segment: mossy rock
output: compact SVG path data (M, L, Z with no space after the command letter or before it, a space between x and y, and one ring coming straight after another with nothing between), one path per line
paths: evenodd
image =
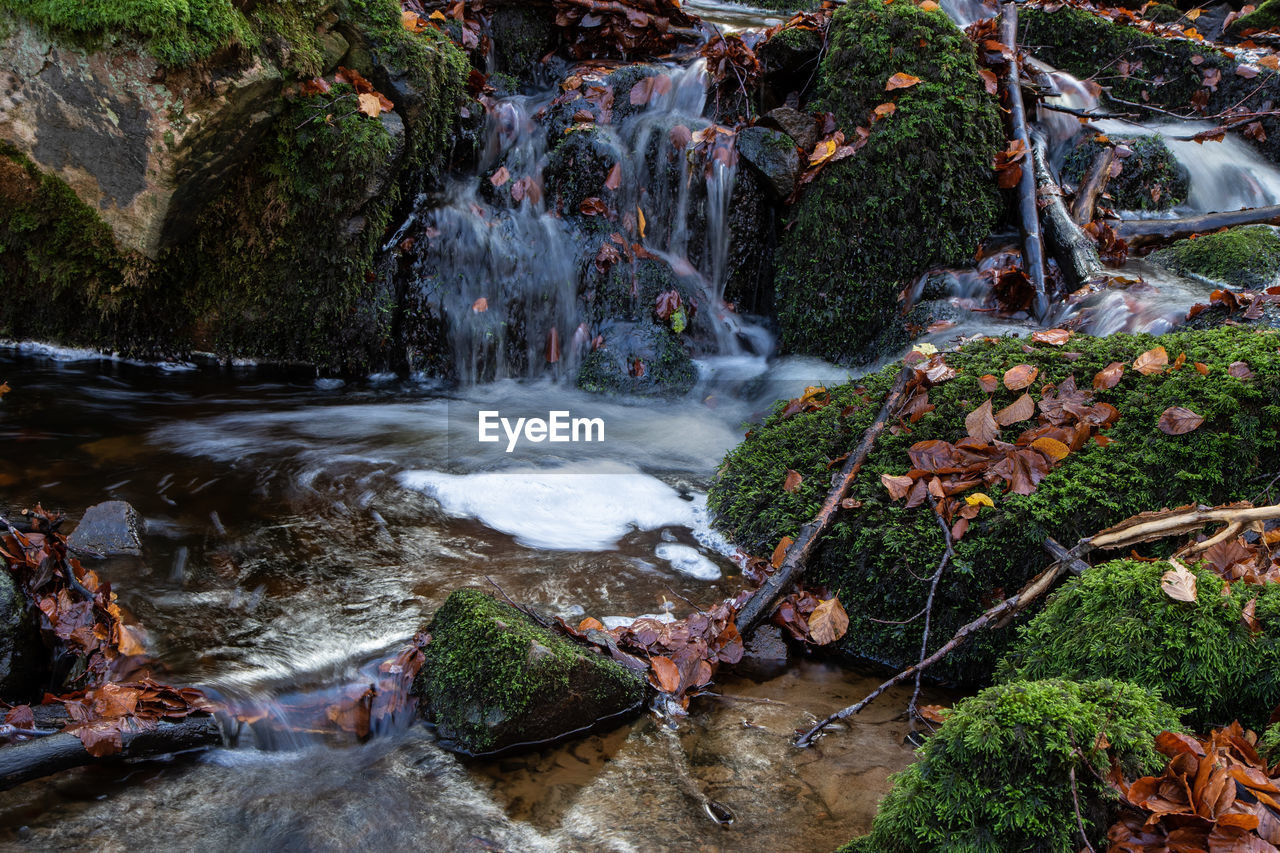
M583 730L604 719L619 716L638 707L646 695L645 679L621 665L544 627L511 606L475 589L455 590L435 614L427 630L432 638L424 650L424 664L412 687L447 747L475 756L543 743Z
M0 571L0 698L12 704L21 704L36 698L40 687L48 682L49 653L42 643L35 607L16 583L10 571Z
M1103 781L1115 760L1129 778L1159 771L1166 761L1152 746L1160 731L1182 731L1176 712L1154 694L1138 686L1116 681L1076 682L1047 680L1014 682L987 689L950 709L940 730L926 741L916 762L892 777L893 787L882 802L870 834L841 848L841 853L1074 853L1083 847L1074 803L1077 799L1090 843L1101 849L1119 801L1116 793Z
M1255 30L1263 31L1270 30L1280 26L1280 0L1266 0L1258 4L1253 11L1236 19L1228 29L1227 34L1236 37L1241 37L1247 32Z
M604 328L605 345L589 353L583 360L576 378L577 387L589 392L608 395L677 397L687 394L697 382L698 373L681 336L668 327L659 325L651 318L634 325L618 324Z
M1120 161L1121 173L1107 182L1106 192L1112 197L1112 205L1119 210L1165 211L1186 201L1190 187L1189 176L1159 134L1123 141L1124 146L1132 153ZM1103 145L1090 139L1075 148L1067 155L1062 168L1062 178L1077 187Z
M1208 331L1152 336L1075 337L1062 349L1011 339L977 341L945 357L960 375L929 392L936 409L900 435L882 433L849 495L861 508L841 514L813 557L807 580L831 587L851 617L850 629L837 648L845 654L903 668L919 659L923 620L907 621L922 610L946 543L929 506L908 509L889 499L880 474L903 475L910 467L907 451L915 442L933 439L956 441L965 436L964 418L987 398L977 380L1025 363L1040 369L1035 388L1074 376L1081 387L1089 387L1094 375L1113 361L1131 364L1142 352L1163 344L1173 361L1185 352L1187 364L1202 362L1210 368L1208 377L1188 368L1148 377L1129 369L1114 390L1096 392L1095 399L1116 406L1122 417L1106 434L1113 440L1105 448L1093 442L1066 457L1029 496L990 492L996 507L983 509L955 549L955 558L940 582L933 612L930 647L934 650L994 601L1012 594L1050 561L1042 547L1048 535L1068 545L1142 511L1191 503L1214 505L1257 496L1256 476L1280 468L1280 334L1229 327ZM783 419L776 413L725 458L708 499L720 529L750 552L768 555L784 536L795 536L823 503L830 480L830 461L850 452L870 424L898 370L896 366L831 391L832 403L820 410ZM971 683L987 682L1012 633L994 630L976 637L933 669L937 677ZM1156 427L1162 411L1179 404L1204 416L1203 427L1184 436L1167 436ZM1235 360L1248 362L1257 376L1249 381L1232 380L1225 371ZM793 494L781 490L789 468L805 478ZM992 398L996 410L1012 403L1017 395L1002 388Z
M557 33L554 23L554 11L549 7L541 7L534 5L502 5L493 10L490 35L493 39L495 70L521 80L530 80L535 77L541 59L556 47Z
M604 185L615 165L621 164L624 170L623 181L625 185L628 159L613 135L605 128L593 125L570 128L552 152L544 171L545 193L550 203L563 214L594 231L616 231L605 215L586 215L581 212L581 204L586 198L598 198L613 210L617 203L617 193Z
M1184 13L1176 7L1165 3L1154 3L1147 8L1143 13L1143 19L1160 24L1167 24L1175 22L1181 19Z
M994 100L984 90L974 58L974 46L941 10L927 11L909 3L857 0L834 13L812 110L830 110L847 133L866 123L874 107L887 100L896 101L896 113L875 123L866 144L852 157L827 167L808 187L794 208L778 250L776 283L782 347L788 352L811 354L842 363L870 359L867 347L897 310L899 294L915 275L929 267L966 264L996 222L1001 204L991 168L993 154L1004 143ZM886 95L885 84L896 73L912 74L922 82Z
M620 126L630 118L648 109L648 104L633 105L629 97L633 88L643 80L651 77L660 76L666 73L662 67L652 65L636 64L621 67L606 78L605 83L613 92L611 123Z
M1201 731L1236 721L1260 730L1280 700L1280 585L1232 584L1229 595L1222 595L1223 579L1208 569L1193 568L1199 593L1195 602L1174 601L1161 589L1161 576L1172 568L1169 563L1120 560L1094 567L1055 591L1041 612L1022 630L997 672L1002 681L1053 678L1081 680L1109 677L1155 689L1172 704L1187 709L1186 722ZM1243 606L1256 599L1255 617L1263 627L1255 637L1241 620Z
M1221 73L1216 87L1209 91L1205 115L1219 114L1241 104L1261 110L1264 103L1280 101L1280 74L1264 68L1246 78L1236 74L1237 61L1206 42L1164 38L1099 16L1083 9L1062 6L1051 12L1041 8L1024 8L1019 15L1019 42L1030 54L1081 79L1103 74L1113 96L1132 103L1149 104L1185 114L1193 114L1192 96L1204 87L1204 74L1213 69ZM1280 122L1268 115L1260 119L1267 138L1263 141L1248 140L1274 162L1280 162ZM1128 57L1133 64L1126 77L1107 71L1119 56Z
M1261 225L1238 228L1179 241L1152 254L1149 259L1177 273L1196 275L1242 288L1258 288L1273 285L1280 274L1280 234L1272 227Z

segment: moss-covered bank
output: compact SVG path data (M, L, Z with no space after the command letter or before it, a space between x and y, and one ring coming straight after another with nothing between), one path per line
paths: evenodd
M1097 566L1057 590L1043 609L1022 631L1000 668L999 677L1009 679L1062 678L1080 680L1110 677L1158 690L1170 703L1188 710L1186 721L1200 732L1235 721L1260 731L1280 699L1280 585L1232 584L1229 596L1221 594L1223 579L1206 569L1196 569L1198 596L1195 602L1174 601L1162 591L1160 578L1171 566L1164 562L1147 563L1123 560ZM1254 635L1241 619L1244 606L1256 599L1254 615L1262 630Z
M916 274L932 266L965 264L995 223L1001 205L991 169L992 158L1002 139L996 108L978 76L973 46L941 10L927 11L909 3L858 0L840 9L833 17L812 109L831 111L850 138L855 127L868 125L874 107L891 99L897 111L874 124L866 144L854 156L826 168L796 204L778 251L777 285L782 344L786 350L846 362L869 358L866 348L897 311L899 292ZM921 78L915 86L886 94L886 82L898 72Z
M427 630L431 638L424 651L425 661L412 689L424 700L424 710L448 744L461 752L480 754L554 739L640 705L646 693L645 681L639 675L561 635L544 628L513 607L476 590L463 589L453 592L435 615Z
M1164 730L1182 730L1175 711L1143 688L1109 680L1081 684L1053 680L1013 683L990 688L954 706L939 731L926 742L916 762L893 778L894 786L881 805L870 834L841 848L842 853L1073 853L1082 847L1074 803L1077 796L1090 842L1101 849L1118 797L1103 781L1115 759L1130 778L1159 770L1166 760L1153 749L1154 737Z
M1280 274L1280 236L1274 228L1260 225L1238 228L1179 241L1152 254L1149 259L1176 272L1196 275L1242 288L1258 288L1273 285Z
M843 652L900 667L913 663L920 653L921 620L907 621L923 609L929 583L945 547L942 534L928 506L911 509L889 499L879 475L903 475L910 467L907 451L914 442L931 439L958 440L965 435L964 418L987 398L977 379L1025 363L1040 369L1033 391L1073 376L1086 388L1096 373L1114 361L1128 364L1159 343L1173 360L1186 353L1187 368L1147 377L1129 369L1114 390L1097 392L1095 399L1118 407L1121 420L1106 433L1113 441L1104 447L1092 442L1069 456L1027 496L991 492L996 508L983 509L956 548L956 558L940 584L933 614L931 644L934 649L995 600L1012 593L1049 561L1042 548L1047 535L1069 544L1141 511L1196 502L1213 505L1256 495L1252 477L1280 466L1280 335L1235 328L1152 337L1120 335L1099 339L1076 336L1063 349L1010 339L976 342L946 357L960 375L929 392L936 409L903 434L882 434L850 494L862 506L841 514L810 568L812 582L830 584L849 612L852 624L840 647ZM708 500L721 528L754 553L769 554L783 536L794 536L821 504L830 478L829 461L850 451L871 421L898 368L893 367L832 391L832 403L819 411L784 419L775 414L726 457ZM950 657L936 670L939 677L982 683L988 679L1008 640L1007 632L987 632ZM1184 405L1206 418L1202 428L1184 436L1167 436L1156 427L1160 414L1172 405ZM1227 376L1226 369L1234 361L1249 362L1257 377L1243 382ZM793 494L781 490L789 468L805 479ZM1012 403L1017 395L1001 387L992 397L996 410ZM1208 377L1189 367L1197 361L1209 367Z

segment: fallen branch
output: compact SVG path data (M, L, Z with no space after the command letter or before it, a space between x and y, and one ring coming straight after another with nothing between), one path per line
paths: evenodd
M904 366L896 379L874 421L865 432L855 451L848 457L825 501L813 520L804 525L794 542L788 547L782 564L751 597L739 612L736 621L738 630L745 639L771 613L778 600L803 574L813 548L832 523L836 513L879 436L885 429L901 402L908 383L916 372L911 366Z
M1104 270L1096 244L1084 233L1068 211L1060 189L1048 166L1043 140L1036 138L1031 153L1034 164L1034 177L1038 194L1044 205L1041 213L1044 223L1044 233L1050 249L1071 290L1090 286L1103 276Z
M1130 248L1148 247L1171 242L1198 234L1213 232L1224 228L1257 224L1280 225L1280 205L1208 214L1179 219L1124 220L1115 224L1116 236L1126 242Z
M1242 527L1254 522L1280 519L1280 505L1257 507L1245 504L1212 508L1204 507L1187 507L1141 514L1099 533L1085 541L1094 550L1115 550L1174 536L1192 534L1211 524L1238 525Z
M1082 177L1071 206L1071 219L1077 225L1082 227L1093 221L1098 196L1104 191L1110 176L1110 169L1115 158L1115 149L1109 145L1105 145L1098 152Z
M76 734L58 733L0 748L0 790L7 790L26 782L79 766L131 759L147 759L177 753L208 748L222 743L222 733L217 721L211 716L195 715L177 723L159 722L153 729L123 733L123 750L109 757L99 758L90 754Z
M938 504L935 498L930 494L929 503L936 519L944 535L945 551L932 578L924 612L925 618L923 629L920 656L921 662L926 658L930 633L933 606L937 589L944 571L954 557L954 541L949 526L938 512ZM921 689L922 670L917 670L915 676L914 691L908 706L908 716L914 730L914 721L918 714L918 700Z
M1023 232L1023 268L1035 292L1034 317L1042 320L1048 312L1045 277L1044 250L1036 199L1036 179L1032 169L1024 162L1017 189L1021 227ZM1017 51L1017 7L1014 2L1004 2L1001 7L1001 40L1012 53L1003 81L1009 108L1011 136L1015 143L1020 143L1030 157L1031 143L1028 135L1025 109L1020 81L1021 75Z

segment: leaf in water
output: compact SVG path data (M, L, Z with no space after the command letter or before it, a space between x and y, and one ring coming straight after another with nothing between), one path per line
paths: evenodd
M622 174L622 170L621 163L616 163L612 168L605 182L605 187L610 190L614 191L618 190L621 184Z
M771 564L775 569L780 568L784 561L788 550L794 542L793 537L787 536L782 538L776 547L771 557Z
M679 689L681 680L679 669L675 663L670 658L659 655L650 659L651 670L650 679L659 690L666 693L674 693Z
M1097 390L1109 390L1117 386L1121 380L1126 367L1125 363L1117 362L1113 362L1105 368L1097 373L1093 380L1093 387Z
M783 487L784 491L791 493L795 493L803 482L804 479L802 475L791 469L787 469L786 475Z
M1195 602L1197 597L1196 578L1194 574L1187 570L1185 566L1174 560L1169 560L1176 567L1164 573L1161 578L1161 587L1165 594L1172 599L1187 602Z
M1032 447L1042 452L1055 462L1059 462L1067 456L1071 452L1069 446L1062 442L1049 437L1039 437L1031 443Z
M1005 373L1003 381L1006 388L1011 391L1023 390L1031 385L1039 374L1038 368L1025 364L1020 364L1010 369Z
M999 380L993 375L988 374L983 376L978 379L981 388L985 392L990 394L997 390L999 386Z
M1053 329L1049 330L1037 331L1030 336L1031 340L1038 343L1042 343L1054 346L1062 346L1066 344L1070 337L1071 333L1063 329Z
M489 179L491 184L495 187L500 187L507 183L510 178L510 173L506 166L501 166Z
M881 474L881 483L886 487L892 500L899 500L906 497L913 483L912 478L905 476L894 476L887 474Z
M577 627L577 631L584 632L594 629L595 630L604 630L604 625L593 617L586 617L581 621Z
M891 91L913 87L921 82L920 78L902 72L898 72L891 76L887 82L885 87L885 91Z
M1152 375L1164 372L1169 363L1168 353L1162 345L1157 347L1142 354L1134 361L1133 368L1143 375Z
M597 197L589 197L584 199L580 202L579 209L582 214L589 216L608 215L609 210L607 204L601 199Z
M1204 418L1189 409L1179 406L1174 406L1165 410L1160 417L1158 424L1159 429L1167 435L1176 436L1187 434L1199 428L1204 422Z
M995 416L996 423L1003 427L1029 419L1035 415L1035 404L1029 394L1024 393L1013 403L997 412Z
M991 400L987 399L980 407L969 414L965 420L965 426L969 436L984 444L989 443L999 435L999 428L993 416Z
M827 645L842 638L848 629L849 619L837 596L820 603L808 618L810 640L817 645Z
M637 205L638 225L639 236L644 239L646 235L646 219L643 210Z

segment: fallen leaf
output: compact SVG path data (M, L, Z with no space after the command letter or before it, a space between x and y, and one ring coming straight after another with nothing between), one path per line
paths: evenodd
M1252 633L1260 633L1263 629L1261 622L1256 618L1255 613L1257 601L1256 597L1248 602L1242 609L1241 616L1241 623Z
M974 493L965 497L966 504L969 506L984 506L994 508L994 502L987 494L979 492L980 493Z
M1022 390L1030 386L1039 374L1038 368L1025 364L1020 364L1007 371L1004 376L1004 386L1012 391Z
M501 166L489 179L491 184L495 187L500 187L507 183L510 178L510 173L506 166Z
M1175 406L1167 409L1161 414L1158 423L1159 429L1167 435L1175 436L1187 434L1199 428L1205 422L1203 417L1184 407Z
M989 443L999 435L999 428L993 416L991 400L987 399L980 407L969 414L965 420L965 426L969 436L975 440L984 444Z
M921 718L936 724L941 724L945 722L945 714L950 711L950 708L940 705L924 705L917 708Z
M1097 390L1109 390L1117 386L1122 378L1126 367L1125 363L1117 362L1113 362L1096 374L1093 381L1093 387Z
M996 423L1003 427L1029 419L1035 415L1035 403L1029 395L1025 393L1013 403L997 412L995 416Z
M795 493L803 482L803 476L797 472L791 469L787 469L786 475L783 487L784 491L791 493Z
M891 102L886 102L875 107L873 113L877 119L883 119L893 114L896 110L896 104Z
M357 95L358 105L358 112L370 118L376 118L380 116L382 109L380 100L376 94L365 93Z
M785 559L786 553L795 540L788 536L781 539L773 553L771 559L771 565L776 569L781 567Z
M881 483L886 487L892 500L899 500L906 497L913 483L912 478L905 476L894 476L886 474L881 474Z
M827 645L842 638L848 629L849 619L837 596L820 603L808 617L809 637L816 645Z
M1207 376L1210 371L1209 367L1205 364L1200 362L1195 362L1194 366L1198 373L1199 373L1203 376Z
M993 375L988 374L979 378L979 383L983 391L990 394L994 392L999 386L999 380Z
M891 76L887 82L885 87L885 91L892 91L912 87L920 83L921 79L912 75L901 72L898 72Z
M681 680L679 669L675 663L670 658L659 655L650 658L651 674L651 679L659 690L666 693L674 693L679 689Z
M622 176L622 170L621 163L617 163L612 168L605 182L605 187L610 190L615 191L620 188Z
M1165 594L1172 599L1187 602L1195 602L1197 597L1196 584L1196 577L1181 564L1173 560L1169 561L1176 567L1164 573L1161 578L1161 587Z
M1062 442L1049 437L1040 437L1032 442L1031 446L1036 449L1041 451L1050 457L1054 462L1059 462L1067 456L1070 452L1070 447Z
M1053 329L1049 330L1037 331L1030 336L1031 340L1038 343L1042 343L1054 346L1062 346L1066 344L1070 337L1071 333L1063 329Z
M1143 375L1151 375L1162 373L1169 364L1168 353L1162 345L1157 347L1142 354L1134 361L1133 368Z
M472 306L473 313L485 313L488 309L487 297L481 297L476 299Z
M1227 371L1228 375L1238 379L1249 379L1254 377L1255 375L1248 364L1242 361L1237 361L1228 366Z

